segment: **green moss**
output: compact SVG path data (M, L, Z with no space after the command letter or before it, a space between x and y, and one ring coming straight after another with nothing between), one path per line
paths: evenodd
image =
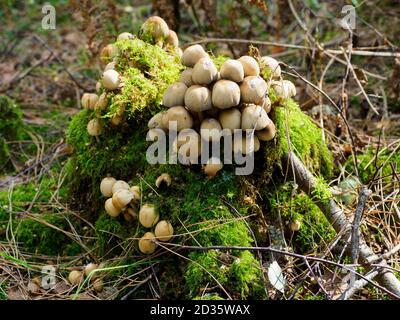
M252 253L248 251L241 251L239 257L234 262L231 267L232 280L237 290L241 292L241 296L244 297L250 296L261 298L264 294L264 285L262 281L260 281L262 274L262 270L258 262L254 257Z
M35 215L32 217L25 217L20 220L16 229L16 239L24 249L37 254L55 255L63 253L61 249L67 240L65 234L55 229L56 228L63 229L68 225L64 218L53 214L43 214L41 215Z
M289 99L279 102L271 89L270 98L274 103L278 102L272 113L272 117L277 128L276 139L266 144L268 161L275 163L285 154L292 150L314 174L329 177L332 175L333 167L333 157L326 144L322 139L321 131L311 120L307 115L302 112L298 105L293 100Z
M298 220L301 222L301 227L299 231L294 234L294 243L298 248L299 252L303 253L307 253L318 249L321 243L330 241L336 234L334 230L321 211L309 197L296 189L293 183L286 183L277 187L277 189L273 192L269 191L266 195L269 201L269 205L271 210L279 213L288 230L291 221Z
M358 164L358 170L360 182L364 184L368 184L373 178L377 170L380 171L376 174L376 178L383 177L382 183L389 183L394 180L392 177L394 173L393 168L400 168L400 151L395 149L385 149L379 152L376 157L376 150L372 148L369 148L357 156ZM345 169L351 174L355 174L354 163L353 159L350 157L345 164Z
M22 118L22 113L20 109L11 99L4 95L0 95L0 172L4 170L9 170L11 167L9 162L11 149L7 141L15 141L21 139L23 133L24 125Z

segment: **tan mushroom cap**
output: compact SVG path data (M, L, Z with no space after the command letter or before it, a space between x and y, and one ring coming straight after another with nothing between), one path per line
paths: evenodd
M225 79L230 80L235 82L239 82L243 81L244 77L244 70L243 66L241 62L237 60L229 59L223 63L221 67L220 72L221 79Z
M111 69L104 72L102 78L102 83L103 87L109 90L114 90L118 88L120 84L120 77L118 72L112 69Z
M192 117L186 108L181 106L176 106L169 109L166 114L166 118L170 127L171 123L175 121L177 125L177 131L180 131L184 129L188 129L192 127L193 125L193 119Z
M199 157L201 153L201 138L199 134L193 130L190 131L183 134L183 139L179 134L175 144L178 148L178 156L182 164L190 164L197 163Z
M129 184L122 180L118 180L113 184L112 188L112 192L113 194L118 191L118 190L123 189L129 190Z
M184 99L186 91L188 88L184 83L180 82L176 82L170 85L169 85L163 96L162 104L167 107L182 106L184 103Z
M132 33L126 32L122 32L124 33L119 34L117 38L117 41L125 40L134 39L135 37Z
M166 186L170 186L172 181L171 176L167 173L163 173L157 178L155 184L157 188L161 188L159 187L163 184L165 184Z
M238 140L235 139L233 145L233 149L235 153L241 153L245 155L246 155L252 152L257 152L260 148L260 144L259 140L256 135L253 135L253 139L251 139L250 135L246 134L246 136ZM253 143L250 142L252 141Z
M252 104L251 104L244 109L242 113L242 118L241 127L243 130L247 129L251 129L260 130L264 129L271 121L264 109L262 107Z
M185 94L185 98L184 99L185 105L190 111L195 112L199 112L211 109L212 107L212 98L211 91L206 87L198 85L193 85L188 88Z
M272 121L262 130L256 131L256 134L260 141L269 141L273 139L275 137L276 133L276 129L275 125Z
M188 67L192 67L202 58L209 58L209 56L205 51L200 45L196 44L196 45L189 46L189 47L185 49L181 58L181 60L182 64Z
M222 128L220 124L216 119L212 118L206 118L208 119L204 119L201 123L200 130L200 134L203 139L207 141L219 141L221 138L221 134Z
M131 190L124 189L120 189L113 194L112 198L112 202L115 208L121 210L127 206L133 199L133 194L129 191Z
M118 48L114 45L112 44L108 44L101 50L100 55L101 58L104 59L112 58L116 56L119 52Z
M218 72L218 71L215 65L212 60L208 57L204 57L199 59L197 63L194 65L192 73L192 80L194 84L203 85L207 85L216 80Z
M79 285L83 279L83 273L80 271L76 270L72 270L69 274L68 276L68 280L70 284L75 285Z
M154 233L158 241L162 241L165 242L169 241L172 237L174 233L174 230L170 222L165 220L162 220L158 222L155 228Z
M155 235L151 232L146 232L143 236L139 241L138 246L139 246L139 250L144 254L152 254L155 250L157 246L157 245L155 242Z
M229 80L218 80L214 85L212 91L212 104L216 107L222 109L227 109L231 107L237 106L240 102L240 89L237 83Z
M179 40L177 35L175 31L171 30L170 29L168 35L165 39L165 42L170 45L174 47L175 48L179 47Z
M239 110L235 108L231 108L231 109L221 111L218 117L219 123L220 123L222 128L231 130L231 132L236 129L241 129L242 121L242 114Z
M242 102L247 103L255 103L257 104L261 102L266 95L268 87L264 79L258 76L247 76L243 81L240 86L240 90Z
M183 83L188 87L192 86L194 84L192 80L192 78L193 68L187 68L181 73L178 81Z
M144 34L148 34L152 36L155 40L161 40L169 36L169 28L165 20L158 16L152 16L147 19L143 24L141 28L141 29Z
M154 205L149 204L145 204L140 208L139 215L139 222L146 228L150 228L156 224L159 220L159 214L157 210Z
M108 98L106 92L103 92L99 97L94 107L94 110L105 110L107 108L108 104Z
M115 207L112 202L112 198L110 198L105 201L105 211L112 217L116 217L120 214L121 210Z
M93 119L89 121L87 125L87 131L90 136L99 136L101 133L102 129L100 121L97 119Z
M209 158L206 164L203 169L205 174L210 178L211 178L215 177L218 172L223 168L223 165L220 159L216 157Z
M151 129L159 128L162 129L166 129L168 128L167 124L168 124L166 117L167 112L165 111L163 111L156 114L149 120L148 124L148 128Z
M261 67L264 68L269 68L267 69L271 72L271 76L274 78L279 78L281 75L281 69L278 61L275 59L271 57L267 56L263 56L260 60Z
M244 77L251 76L257 76L260 74L260 70L259 66L257 62L253 57L249 56L243 56L238 59L238 61L242 64L244 71Z
M291 81L287 80L284 80L280 81L274 81L272 82L272 86L278 96L284 99L290 98L296 95L296 88L294 84Z
M111 197L113 193L112 192L112 188L115 183L116 183L116 179L112 177L107 177L103 178L100 184L100 190L103 196L107 197Z
M84 93L82 96L81 100L81 104L83 108L93 110L95 109L95 106L98 101L99 97L97 94L91 93Z

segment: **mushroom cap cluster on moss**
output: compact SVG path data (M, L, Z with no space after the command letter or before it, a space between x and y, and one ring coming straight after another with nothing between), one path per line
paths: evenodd
M146 181L155 183L162 174L168 172L180 183L173 183L162 193L158 195L144 183L145 197L142 202L153 204L161 213L158 223L167 220L181 233L194 232L196 241L203 245L230 245L251 246L252 238L244 220L239 219L223 199L228 200L243 217L252 212L249 204L242 201L245 190L240 178L233 175L229 168L221 172L212 180L205 179L197 172L178 165L148 165L145 155L148 144L144 139L147 128L144 122L160 111L165 110L160 103L169 85L178 81L190 88L193 84L191 75L194 68L183 68L175 51L165 51L158 45L151 45L138 38L117 40L115 54L106 58L108 64L115 58L114 68L121 76L121 86L116 90L110 91L98 85L97 95L106 94L107 106L101 110L84 109L73 118L68 133L68 141L74 150L67 169L72 191L81 190L85 197L93 200L91 207L99 206L99 183L108 173L126 180L135 179L137 173ZM267 166L278 164L282 151L290 149L299 152L315 170L325 170L329 154L318 135L319 131L291 99L279 98L266 74L271 72L259 65L261 76L270 84L269 97L273 108L266 113L276 125L276 138L260 146L259 172L263 177L271 172ZM193 261L186 265L179 264L179 270L184 270L185 286L185 296L192 298L200 294L199 289L215 278L225 287L237 293L242 297L263 297L262 269L253 253L245 251L231 253L238 259L221 268L220 252L191 252L188 257ZM156 234L157 224L147 231L142 225L132 229L132 224L111 217L103 212L97 218L95 226L100 252L115 255L119 248L126 248L126 237L139 238L146 232L151 232L150 243L158 242ZM205 111L222 125L223 121L233 129L241 126L241 116L243 108L239 107L224 109L212 108ZM91 140L86 130L87 122L98 116L102 125L102 134L97 141ZM226 58L210 57L220 72ZM286 141L285 116L288 118L290 141ZM119 125L113 126L109 120L119 119ZM160 178L160 187L168 185L164 178ZM189 236L185 241L198 245ZM265 131L266 139L275 134ZM198 119L194 118L194 125L200 126ZM258 105L268 110L266 104ZM156 120L163 122L163 115ZM182 229L181 220L187 229ZM166 269L170 269L171 265L165 264ZM247 146L242 144L241 148L246 150ZM297 234L302 234L303 226ZM203 190L210 190L205 195ZM101 199L100 206L105 203ZM240 78L240 72L235 75Z
M154 115L148 123L150 141L154 141L156 135L152 130L157 128L166 131L170 128L169 124L173 122L177 124L177 131L194 128L199 130L200 136L192 133L187 142L181 143L177 141L174 145L178 154L184 154L188 152L180 150L191 150L189 164L196 162L202 149L202 145L212 141L219 141L222 137L222 130L227 129L232 133L236 130L253 130L251 133L250 142L246 142L249 138L245 136L233 146L234 152L245 154L258 151L260 147L260 141L269 141L274 138L276 131L275 125L268 115L271 110L271 101L268 95L271 84L278 95L285 99L295 96L296 92L294 84L287 80L277 80L281 75L278 61L268 56L260 58L261 69L258 61L250 56L243 56L236 60L230 59L223 62L219 71L209 54L199 45L191 45L183 53L181 61L187 68L183 70L178 81L170 85L164 93L162 104L170 109L162 111ZM214 177L223 166L222 162L214 157L205 164L204 171L209 177ZM259 75L262 67L271 69L271 75L276 79L268 83Z

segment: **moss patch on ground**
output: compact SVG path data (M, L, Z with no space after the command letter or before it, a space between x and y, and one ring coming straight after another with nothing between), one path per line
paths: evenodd
M22 118L22 113L20 109L11 99L4 95L0 95L0 173L11 168L9 160L10 160L10 155L11 149L8 143L10 141L15 141L21 139L23 132L24 124Z

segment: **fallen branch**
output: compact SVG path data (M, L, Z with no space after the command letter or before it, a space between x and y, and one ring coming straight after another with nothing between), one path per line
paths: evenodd
M400 282L396 277L392 271L388 269L389 266L385 260L374 253L370 247L366 243L362 237L360 238L359 253L359 258L367 266L371 264L371 261L379 261L379 265L381 266L378 271L377 280L379 284L387 289L395 295L400 297ZM283 163L289 170L289 174L293 172L294 178L300 189L302 190L311 197L318 189L318 184L317 180L294 153L289 152L287 156L283 158ZM324 200L312 198L314 201L324 214L337 233L343 230L350 232L351 228L351 224L340 207L336 203L332 198L328 200L324 199Z

